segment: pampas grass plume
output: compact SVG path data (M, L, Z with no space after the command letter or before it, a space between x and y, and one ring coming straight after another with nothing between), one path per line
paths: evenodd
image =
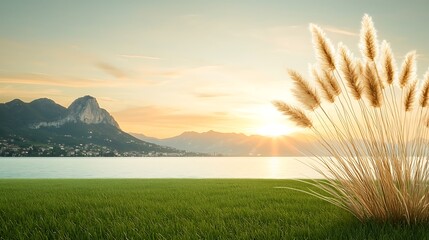
M314 155L322 166L314 168L326 178L323 182L315 180L312 184L318 187L320 191L306 191L311 195L316 196L346 210L362 221L372 219L383 222L394 222L410 224L429 222L429 133L429 68L424 77L422 85L418 83L416 73L416 52L410 52L406 55L398 74L395 59L389 44L383 41L379 52L376 32L371 17L365 15L362 20L360 47L362 58L356 60L348 48L340 43L336 57L330 41L320 27L310 24L310 28L319 68L312 68L311 72L318 86L314 89L298 72L289 69L289 74L294 84L293 93L305 110L297 108L280 101L273 102L276 108L296 124L313 132L321 146L329 153L329 157ZM323 98L327 100L322 104L318 95L318 91L322 93ZM326 103L334 111L327 111ZM312 122L313 117L318 120L317 124ZM419 108L415 108L417 99Z
M401 88L403 88L408 84L410 80L415 78L416 70L416 53L417 52L413 51L406 54L405 59L402 65L401 70L399 77L399 84Z
M371 17L366 14L365 14L362 20L361 26L360 39L360 46L362 54L366 59L368 61L375 61L375 60L378 55L378 44L376 31Z
M359 73L361 72L360 67L360 63L356 63L353 59L353 57L351 53L348 48L344 45L340 44L338 48L339 56L339 60L341 68L342 73L347 85L350 90L351 94L354 98L358 100L361 98L362 92L362 88L360 84L359 77Z
M295 122L296 125L302 127L306 128L310 128L313 127L312 122L302 110L298 109L280 101L273 101L273 105L281 112L285 115L288 116L291 121Z
M312 87L310 85L302 76L302 75L297 72L293 70L288 70L289 75L293 81L295 86L296 87L292 90L295 96L308 110L312 111L317 108L320 104L321 103L320 98L315 89Z
M419 102L420 106L423 108L428 106L429 94L429 69L428 69L424 76L424 81L420 91L420 95Z
M335 63L335 59L334 48L332 44L329 39L328 40L324 32L319 26L312 24L310 24L310 30L312 34L312 39L314 48L316 52L316 54L320 62L322 67L325 69L329 69L329 71L333 71L336 68Z
M396 77L397 72L396 68L396 64L390 45L387 41L383 40L382 44L381 45L382 58L381 63L382 65L385 82L389 85L391 85Z

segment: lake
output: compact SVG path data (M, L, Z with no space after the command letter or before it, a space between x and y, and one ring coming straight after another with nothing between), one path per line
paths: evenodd
M304 163L314 163L313 158L299 157L177 157L114 158L67 158L63 157L41 158L17 158L0 158L0 178L256 178L279 179L304 178L321 178L322 176Z

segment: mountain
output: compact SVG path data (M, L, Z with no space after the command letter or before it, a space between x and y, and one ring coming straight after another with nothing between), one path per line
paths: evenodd
M236 133L223 133L212 131L200 133L194 132L185 132L180 135L171 138L159 139L150 137L140 134L130 133L135 137L145 141L190 151L195 151L215 155L242 156L294 156L307 155L311 152L322 151L314 147L317 146L309 135L301 134L297 134L289 136L283 136L274 138L256 135L249 136L244 134Z
M62 106L49 99L43 98L26 103L18 99L5 103L0 104L0 156L43 156L48 155L57 156L95 156L99 155L116 156L169 155L183 155L188 153L169 147L162 146L140 140L121 130L117 122L106 110L101 108L95 98L90 96L85 96L75 100L68 108Z
M33 124L31 127L37 129L43 127L58 127L63 125L67 123L79 123L79 122L87 124L105 124L113 126L119 128L118 124L110 114L104 109L100 108L96 99L90 96L85 96L75 100L72 104L68 107L66 116L55 121L44 121Z
M67 114L67 109L57 104L53 101L49 99L44 98L33 101L29 103L25 103L18 99L13 100L7 103L0 104L0 134L9 133L13 133L15 129L19 129L30 126L30 124L41 122L55 121L66 116Z

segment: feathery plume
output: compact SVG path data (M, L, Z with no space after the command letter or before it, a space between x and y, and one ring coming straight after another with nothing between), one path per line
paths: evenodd
M379 82L376 78L376 75L371 67L369 63L366 63L365 70L365 86L364 90L370 102L371 106L375 107L379 107L381 106L382 96L381 87Z
M415 79L407 88L406 92L404 96L404 108L406 112L411 111L413 107L414 99L415 101L416 89L416 85L417 81Z
M393 83L393 82L396 77L396 64L390 45L387 41L383 40L381 45L382 57L381 63L382 65L385 82L389 85Z
M329 72L325 70L323 70L323 72L325 80L329 85L331 89L335 96L337 96L341 94L341 88L338 82L332 72Z
M310 24L310 30L312 34L312 39L315 51L316 51L316 55L318 58L320 62L322 67L328 69L332 71L336 68L335 63L335 58L333 45L327 37L322 29L316 25L312 24Z
M323 80L314 66L312 67L311 68L311 73L313 76L316 82L319 86L321 90L322 94L322 95L328 102L333 103L335 100L335 96L331 89L330 85L329 85Z
M361 59L357 59L355 60L356 70L357 74L361 77L363 77L363 76L365 72L365 67L363 66L365 66L362 60Z
M273 105L281 112L285 115L289 117L289 119L299 126L307 128L311 128L313 126L311 121L306 115L304 112L281 101L273 101Z
M373 22L371 17L366 14L365 14L362 20L362 25L360 35L360 46L362 54L369 61L375 61L376 58L378 54L378 44L376 32Z
M429 107L429 68L425 75L420 88L416 76L416 52L410 52L406 56L399 71L396 66L393 54L388 43L383 40L379 54L377 38L371 18L365 14L362 24L360 45L363 57L357 60L343 44L338 46L338 55L333 56L322 31L314 25L309 26L313 36L313 41L320 60L320 67L312 70L323 97L331 102L342 89L356 98L338 98L340 106L335 105L335 114L324 110L313 112L321 125L314 125L306 115L306 109L314 110L320 103L315 91L297 72L289 71L296 88L294 93L298 100L304 104L305 109L301 110L282 102L272 102L276 107L298 125L311 129L318 138L319 143L331 156L327 158L314 154L322 165L313 167L325 177L326 181L317 181L313 183L324 193L310 190L306 192L349 211L361 221L372 219L384 222L396 222L412 224L429 222L429 187L428 182L429 166L427 162L429 133L425 127L429 127L429 114L424 107ZM338 88L334 93L336 80L343 81L346 89ZM389 91L383 91L382 87L390 85ZM339 63L332 62L335 56ZM359 100L365 97L365 103ZM417 104L423 108L416 109ZM398 97L397 90L401 90Z
M360 72L361 71L357 69L358 65L357 67L354 65L360 64L353 61L353 57L349 50L345 45L341 44L340 44L338 49L339 53L340 64L341 68L342 74L351 93L356 100L362 99L361 98L362 92L362 88L360 85L359 80L359 76L358 72Z
M293 90L293 92L295 96L308 110L312 111L318 107L320 106L320 98L317 93L303 77L297 72L293 70L288 70L288 72L293 81L294 81L295 87Z
M416 52L414 51L410 51L405 57L405 59L402 65L401 70L399 77L399 84L401 88L405 87L408 83L410 80L415 78L416 70Z
M420 91L420 97L419 102L421 107L427 107L429 102L429 69L428 69L424 76L424 81Z

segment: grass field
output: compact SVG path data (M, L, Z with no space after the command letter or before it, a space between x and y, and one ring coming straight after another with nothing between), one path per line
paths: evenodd
M224 239L422 239L429 238L429 225L408 226L376 223L372 222L361 223L346 212L320 200L299 192L275 187L291 187L306 188L307 185L290 180L152 180L109 180L0 180L0 239Z

